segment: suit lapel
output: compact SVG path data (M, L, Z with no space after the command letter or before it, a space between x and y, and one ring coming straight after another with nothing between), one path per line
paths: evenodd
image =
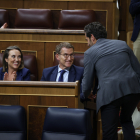
M50 76L50 81L56 81L56 79L58 71L58 66L56 66L56 67L52 72Z
M22 75L22 70L18 70L17 73L16 81L17 80L23 80L21 79Z
M72 65L69 71L68 82L75 82L75 77L76 75L75 70L73 65Z

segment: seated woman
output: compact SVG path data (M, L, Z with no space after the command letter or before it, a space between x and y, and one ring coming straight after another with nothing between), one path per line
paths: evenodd
M17 80L18 81L30 81L30 70L25 68L24 67L23 55L19 47L15 46L11 46L7 48L4 53L3 58L3 67L0 68L0 80L4 80L13 81Z

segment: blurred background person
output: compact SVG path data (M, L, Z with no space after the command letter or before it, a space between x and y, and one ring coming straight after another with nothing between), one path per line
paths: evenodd
M129 7L129 11L132 16L134 19L134 26L133 33L131 39L134 43L133 44L133 49L134 53L138 59L139 63L140 61L140 0L131 0L130 6Z
M14 81L16 80L21 81L19 80L24 81L30 81L30 70L25 68L24 67L23 55L19 47L15 46L11 46L7 48L4 53L3 58L3 67L0 68L0 80Z
M134 20L134 26L133 33L131 39L134 43L133 44L133 51L139 62L140 62L140 0L131 0L130 6L129 7L129 11L131 15ZM138 111L140 111L140 101L137 106Z

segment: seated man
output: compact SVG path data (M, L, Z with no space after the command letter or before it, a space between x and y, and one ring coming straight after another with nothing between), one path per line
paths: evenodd
M79 80L81 86L81 82L83 77L83 71L84 71L83 67L81 67L73 65L74 57L74 48L70 43L64 42L56 46L56 55L55 55L57 60L59 61L59 65L47 68L44 69L43 72L42 76L41 81L48 81L65 82L76 82L74 81ZM80 95L81 101L85 100L82 98L84 97L81 91L82 91L80 87Z

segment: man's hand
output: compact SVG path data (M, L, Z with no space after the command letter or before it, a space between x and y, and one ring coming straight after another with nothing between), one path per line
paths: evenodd
M88 97L88 98L92 100L96 99L96 95L98 94L93 95L92 91Z
M140 111L140 100L137 106L138 111Z

